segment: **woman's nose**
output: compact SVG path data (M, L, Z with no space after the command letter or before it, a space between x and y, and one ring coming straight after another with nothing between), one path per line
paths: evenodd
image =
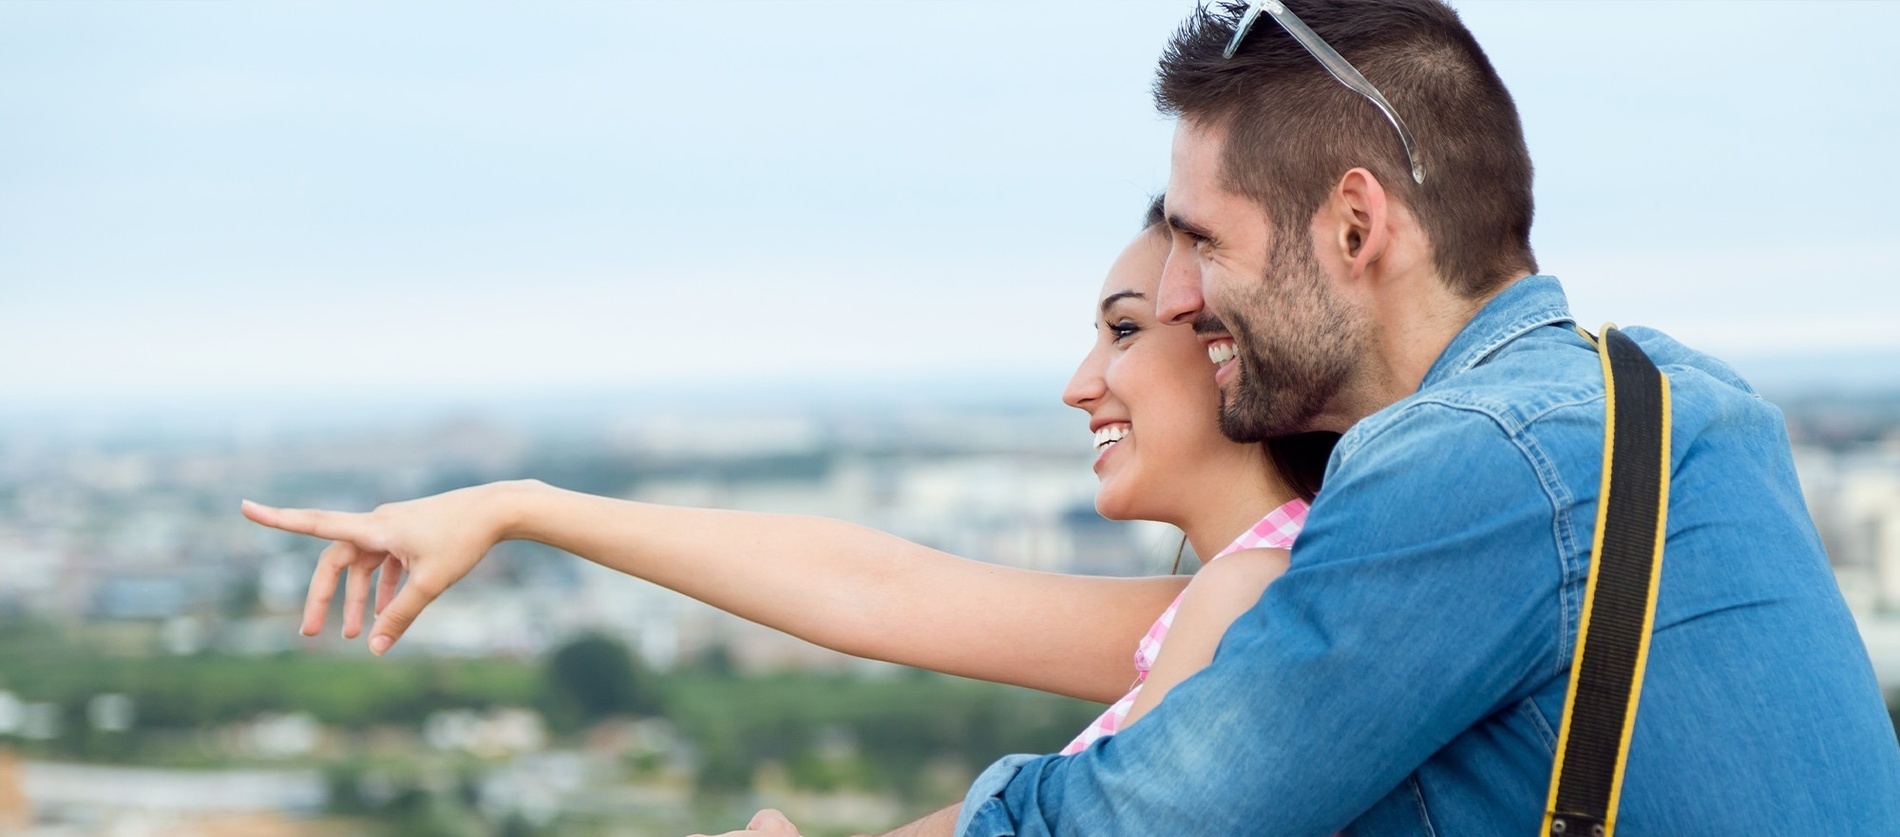
M1105 381L1101 372L1100 363L1096 352L1091 352L1079 365L1063 392L1063 402L1069 406L1081 409L1087 409L1087 405L1101 398L1105 391Z

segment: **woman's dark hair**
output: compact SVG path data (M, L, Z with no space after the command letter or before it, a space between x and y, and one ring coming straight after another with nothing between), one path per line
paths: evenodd
M1270 439L1263 443L1269 460L1282 480L1303 499L1312 502L1322 486L1324 474L1331 454L1341 434L1325 431L1314 431L1295 435Z
M1321 488L1324 473L1332 451L1339 438L1339 434L1325 431L1316 431L1271 439L1263 443L1268 460L1281 480L1304 500L1311 502ZM1144 216L1143 231L1165 232L1164 195L1157 194L1152 200Z

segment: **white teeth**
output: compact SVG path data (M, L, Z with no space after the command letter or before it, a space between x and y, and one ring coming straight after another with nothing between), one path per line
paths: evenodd
M1119 441L1128 435L1130 426L1124 423L1117 423L1104 426L1096 431L1094 435L1094 445L1098 450L1105 446Z
M1220 365L1236 356L1236 350L1232 341L1223 340L1209 344L1207 350L1210 360L1216 365Z

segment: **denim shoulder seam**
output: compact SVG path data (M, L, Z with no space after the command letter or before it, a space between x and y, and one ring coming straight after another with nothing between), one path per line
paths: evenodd
M1555 651L1550 672L1554 677L1568 665L1572 655L1572 637L1569 627L1580 622L1582 592L1573 582L1585 569L1578 563L1576 534L1566 511L1575 500L1568 486L1558 477L1555 464L1530 432L1520 432L1509 437L1531 464L1550 507L1553 546L1556 552L1558 577L1557 581L1558 617L1553 635Z
M1527 454L1547 463L1548 469L1539 469L1540 482L1544 483L1552 509L1553 532L1559 564L1559 619L1554 632L1556 653L1552 661L1552 676L1560 676L1572 661L1575 639L1573 627L1580 624L1585 588L1582 582L1589 571L1583 557L1586 553L1575 529L1569 510L1575 505L1575 496L1568 483L1562 480L1532 431L1538 422L1561 410L1592 407L1601 410L1607 396L1601 391L1589 397L1549 405L1526 419L1524 428L1514 438ZM1600 445L1596 455L1601 456Z
M1491 418L1508 435L1518 435L1527 432L1537 423L1559 411L1600 403L1606 398L1601 388L1582 391L1575 396L1538 404L1532 410L1524 412L1498 404L1492 400L1470 397L1464 391L1453 389L1418 394L1406 407L1425 404L1438 404L1449 408L1466 410L1481 413Z

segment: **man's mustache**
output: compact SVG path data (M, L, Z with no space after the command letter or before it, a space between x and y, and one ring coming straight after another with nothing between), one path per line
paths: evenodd
M1203 314L1192 323L1193 332L1198 336L1215 335L1225 335L1231 333L1221 320L1210 314Z

